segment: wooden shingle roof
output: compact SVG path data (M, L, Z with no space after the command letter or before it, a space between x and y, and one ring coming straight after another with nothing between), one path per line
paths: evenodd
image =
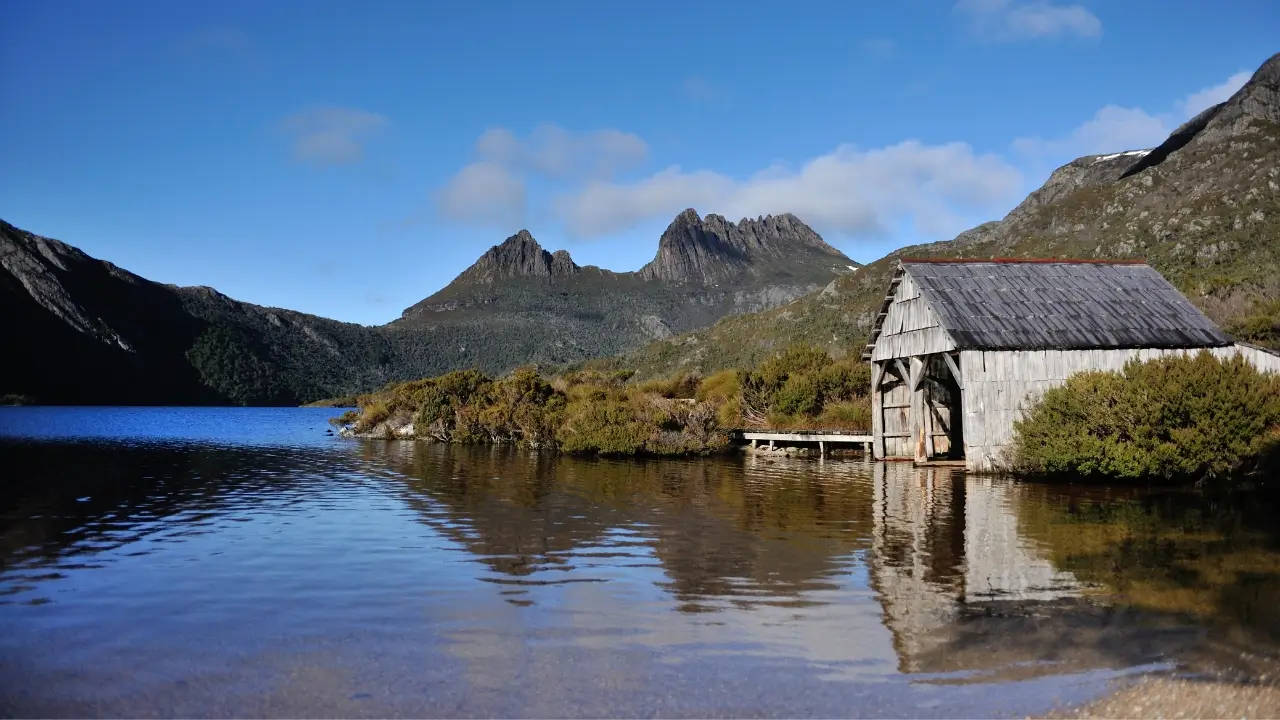
M1039 350L1054 349L1185 348L1227 346L1233 341L1151 266L1142 262L1126 261L1114 262L1051 260L929 260L903 259L891 287L895 287L901 274L909 274L959 349ZM877 322L867 353L880 334Z

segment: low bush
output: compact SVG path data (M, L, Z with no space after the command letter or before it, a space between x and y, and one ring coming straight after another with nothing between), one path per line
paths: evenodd
M1121 372L1090 372L1074 375L1062 386L1050 390L1016 423L1010 463L1013 469L1027 473L1070 474L1126 479L1197 480L1221 478L1252 469L1274 449L1280 436L1280 378L1261 373L1239 355L1224 361L1205 351L1195 355L1175 355L1146 362L1130 361Z

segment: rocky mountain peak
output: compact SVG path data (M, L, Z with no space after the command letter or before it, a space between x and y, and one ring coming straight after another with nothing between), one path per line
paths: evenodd
M570 275L578 272L579 268L574 262L567 251L560 250L553 254L541 247L528 230L523 229L500 244L492 247L469 268L459 276L458 281L491 283L498 279L517 277L546 277Z
M1193 143L1201 146L1216 143L1249 131L1256 121L1280 125L1280 52L1264 62L1248 81L1227 100L1203 111L1179 127L1163 142L1126 171L1122 177L1128 177L1160 164L1172 154Z
M641 279L714 284L735 281L762 264L782 260L804 263L808 259L817 259L841 270L852 263L845 256L822 240L820 236L792 214L770 215L753 219L744 218L735 224L718 215L709 213L704 219L691 207L678 214L661 236L656 257L638 272Z

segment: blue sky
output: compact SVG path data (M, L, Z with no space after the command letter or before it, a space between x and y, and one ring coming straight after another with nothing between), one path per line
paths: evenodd
M1151 146L1195 110L1226 96L1280 46L1280 5L1273 0L1203 1L913 0L891 3L813 2L293 2L189 2L6 0L0 3L0 160L0 218L161 282L209 285L239 299L369 324L385 322L444 285L490 246L526 226L548 250L567 248L579 263L632 271L652 257L662 228L684 207L738 217L793 211L854 259L867 262L902 244L949 238L976 223L1000 217L1058 165L1077 156Z

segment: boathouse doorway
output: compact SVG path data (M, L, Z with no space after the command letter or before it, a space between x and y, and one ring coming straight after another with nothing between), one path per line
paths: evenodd
M873 412L878 414L875 433L884 444L879 457L921 460L962 460L964 455L962 391L948 360L958 366L959 358L939 353L918 358L910 358L907 362L893 361L882 363L874 374L880 382L873 390Z
M923 382L925 431L932 442L932 449L925 448L928 459L960 460L964 458L962 392L955 376L946 365L946 360L941 353L929 359L926 374ZM951 358L958 366L959 358L957 353Z

